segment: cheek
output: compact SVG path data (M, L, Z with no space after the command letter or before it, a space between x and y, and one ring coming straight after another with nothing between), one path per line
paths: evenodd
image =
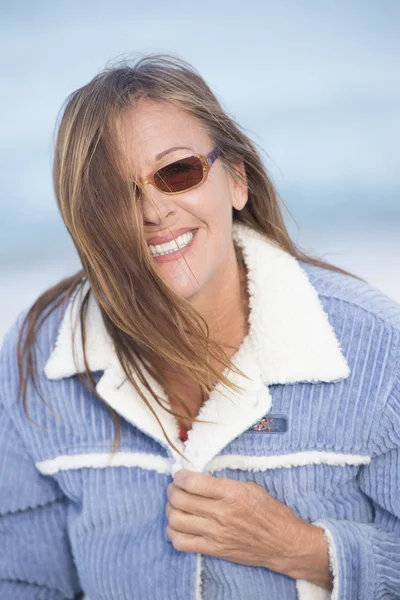
M230 192L229 188L221 182L211 181L206 181L206 183L195 190L184 199L185 210L192 213L200 222L202 222L212 230L230 226L232 213L232 206Z

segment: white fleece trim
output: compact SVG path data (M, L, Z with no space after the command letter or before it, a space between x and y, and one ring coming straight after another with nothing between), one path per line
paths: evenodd
M226 390L219 384L214 388L209 398L200 409L197 419L211 421L208 423L194 422L188 433L188 439L184 445L184 452L185 460L181 461L179 457L174 457L183 467L200 472L205 469L207 464L225 448L230 442L264 417L271 409L272 399L268 387L262 383L259 366L247 338L237 352L234 362L240 369L250 377L250 382L238 375L225 370L225 375L243 388L242 394L237 394L231 390Z
M162 474L169 474L171 471L171 462L169 459L156 455L145 453L117 452L111 457L111 453L91 453L75 455L63 455L55 458L37 462L35 467L44 475L52 475L60 471L88 468L127 467L138 467L149 470L153 470Z
M246 471L261 471L280 468L289 468L314 464L325 464L333 466L362 465L369 464L371 460L370 456L321 451L304 451L284 455L266 456L221 455L217 456L211 461L207 467L207 471L216 472L225 469L238 469Z
M327 525L321 521L317 521L312 523L313 525L318 527L324 530L324 539L328 542L329 561L331 570L333 577L333 589L332 591L331 600L339 600L339 588L340 586L338 574L338 563L337 552L335 543L334 538L332 534Z
M305 451L291 454L276 456L265 456L221 455L216 457L206 465L205 471L212 473L227 469L236 469L244 471L262 471L280 468L289 468L314 464L327 464L333 466L339 466L369 464L371 458L367 456L313 451L309 452ZM180 469L185 467L179 462L172 463L171 459L148 453L122 452L117 452L111 457L111 453L91 453L71 455L62 455L55 458L37 462L36 467L43 475L52 475L60 471L87 468L127 467L137 467L158 472L162 474L169 474L174 475Z
M198 552L196 559L196 574L195 595L195 599L198 600L202 600L202 579L203 559L203 555L199 553Z
M263 379L268 385L294 383L301 381L324 381L328 382L348 377L350 369L341 350L339 341L324 309L316 290L310 282L307 274L297 260L264 235L241 223L234 223L232 232L235 242L241 247L248 272L248 286L250 294L250 323L254 331L255 349L261 366Z
M44 367L44 372L49 379L57 379L67 377L85 371L83 351L81 340L81 328L79 314L81 305L86 294L90 289L90 283L86 280L75 292L67 305L57 336L54 349ZM108 368L115 356L115 352L112 341L106 329L98 303L93 293L90 293L88 303L86 317L86 352L90 371L102 370Z
M331 592L308 581L304 580L296 580L296 587L298 595L298 600L332 600L332 596Z

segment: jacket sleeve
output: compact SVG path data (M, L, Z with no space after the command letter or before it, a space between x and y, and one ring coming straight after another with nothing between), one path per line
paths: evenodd
M360 488L369 497L374 509L374 522L369 524L343 520L325 519L313 523L325 529L325 539L328 541L331 567L334 576L332 600L395 600L400 598L400 377L398 377L393 388L374 436L374 449L370 464L362 467L358 475Z
M14 361L10 359L10 334L0 351L0 599L27 600L58 600L77 599L83 596L70 550L66 527L67 505L65 496L55 481L40 474L26 448L11 418L5 402L5 394L9 394L14 387L15 369Z

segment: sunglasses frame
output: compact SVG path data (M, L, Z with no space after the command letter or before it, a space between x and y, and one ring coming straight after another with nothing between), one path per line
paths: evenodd
M222 151L216 146L211 152L206 155L202 155L194 153L189 154L164 165L156 169L142 180L143 184L151 184L160 192L167 195L178 195L194 189L198 187L206 181L210 170L213 164L220 155ZM200 159L203 169L203 176L201 181L195 185L177 192L170 192L162 190L157 186L154 180L154 177L159 170L189 157L196 157Z

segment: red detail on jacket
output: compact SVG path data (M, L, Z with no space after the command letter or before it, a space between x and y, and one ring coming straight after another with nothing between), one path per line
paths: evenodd
M187 431L181 428L179 428L179 436L181 441L184 442L188 439L188 436Z

